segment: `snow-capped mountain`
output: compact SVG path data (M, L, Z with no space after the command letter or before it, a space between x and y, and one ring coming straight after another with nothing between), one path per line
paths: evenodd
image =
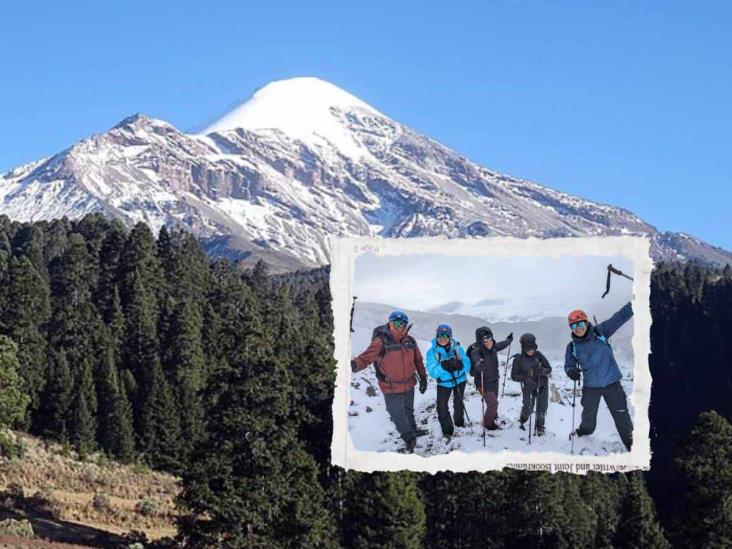
M0 212L19 222L68 216L76 218L91 212L104 212L131 224L143 220L157 230L161 225L182 225L195 232L215 253L264 256L281 267L322 265L328 262L328 238L332 235L368 235L390 237L445 235L450 237L500 235L552 237L585 235L650 234L654 258L672 260L698 259L715 264L732 261L730 253L683 234L662 233L627 210L590 201L484 168L384 115L357 98L331 84L315 78L296 78L268 84L239 106L198 134L183 133L168 123L139 114L127 118L108 131L83 140L56 155L16 168L0 176Z

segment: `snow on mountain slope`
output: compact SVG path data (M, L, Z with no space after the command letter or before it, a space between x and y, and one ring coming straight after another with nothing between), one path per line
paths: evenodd
M131 116L106 132L89 137L58 154L0 175L0 213L20 221L82 216L90 212L102 212L132 224L143 220L154 228L183 224L219 252L243 242L245 256L280 256L287 265L314 266L328 263L330 235L400 237L443 235L451 237L502 235L547 237L613 234L651 234L653 258L723 263L732 260L732 254L685 235L660 232L627 210L586 200L480 167L453 151L387 117L360 100L329 83L313 78L297 78L271 83L200 134L184 134L166 122L139 115Z
M383 116L367 104L341 89L327 82L311 77L302 77L272 82L257 91L252 98L234 109L205 129L201 134L220 133L235 129L277 131L301 141L314 148L321 147L326 150L333 146L340 152L356 160L369 152L353 137L334 115L355 112L372 115Z

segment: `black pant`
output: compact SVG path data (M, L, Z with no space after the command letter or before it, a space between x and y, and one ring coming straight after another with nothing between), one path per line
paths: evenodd
M581 403L583 408L581 425L578 430L578 435L587 435L593 433L596 427L596 418L601 397L604 399L612 416L621 439L629 452L632 445L632 435L633 427L628 408L626 395L619 381L608 386L600 388L593 388L583 387Z
M454 387L448 388L437 385L437 409L438 417L443 433L449 436L453 434L454 430L453 421L450 416L448 405L450 395L454 393L453 403L454 413L454 425L460 427L464 426L464 415L463 400L466 383L465 381Z
M414 416L414 387L408 391L403 393L394 393L384 394L387 411L399 434L405 443L409 444L416 439L416 422Z
M548 384L543 380L535 394L527 388L525 384L522 384L522 388L523 404L520 417L520 422L526 422L535 407L536 409L535 424L537 428L544 428L545 417L548 406Z

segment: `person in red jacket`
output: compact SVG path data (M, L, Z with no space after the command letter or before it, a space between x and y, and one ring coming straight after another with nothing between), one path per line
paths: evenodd
M405 444L405 452L409 453L413 452L417 437L427 433L423 430L417 429L414 413L414 389L417 383L415 375L419 377L419 389L422 394L427 390L427 378L422 355L415 339L408 335L408 316L403 311L394 311L389 315L388 322L374 330L371 343L360 355L351 360L351 368L354 373L363 370L373 363L375 368L379 386L384 396L387 410L392 421Z

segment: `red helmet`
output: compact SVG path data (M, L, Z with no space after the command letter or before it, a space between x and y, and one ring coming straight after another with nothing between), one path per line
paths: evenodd
M588 317L584 311L578 309L571 312L568 316L568 324L570 324L584 320L584 321L588 322Z

